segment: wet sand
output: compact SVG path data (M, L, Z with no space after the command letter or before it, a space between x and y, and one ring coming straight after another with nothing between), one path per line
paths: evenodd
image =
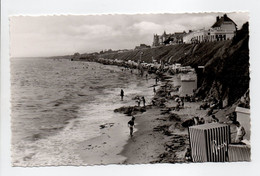
M77 152L83 161L87 165L96 165L115 164L119 164L124 162L126 158L123 156L118 154L123 150L123 146L127 143L127 140L129 136L129 131L127 125L127 123L130 119L130 117L123 117L119 117L113 118L109 123L105 124L101 130L101 135L97 137L84 141L79 144L79 149Z

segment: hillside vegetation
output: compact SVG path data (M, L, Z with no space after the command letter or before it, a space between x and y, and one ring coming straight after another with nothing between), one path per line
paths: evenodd
M140 59L145 62L150 63L154 59L158 61L162 60L169 63L180 63L183 65L189 65L196 69L199 66L205 66L202 76L200 75L201 84L196 93L199 97L205 98L208 96L212 96L222 100L226 99L230 105L236 102L249 88L249 49L248 44L249 38L248 23L245 23L239 31L237 31L237 35L232 40L215 42L210 42L195 44L183 44L164 46L148 49L128 51L121 53L101 54L93 56L94 55L82 55L81 60L99 57L108 59L132 60L136 61Z

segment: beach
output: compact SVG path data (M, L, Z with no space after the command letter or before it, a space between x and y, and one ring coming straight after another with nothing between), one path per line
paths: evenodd
M124 164L137 164L160 163L179 163L190 162L185 160L185 154L189 145L188 129L183 127L181 124L185 121L191 119L196 116L204 119L206 123L212 123L212 117L207 115L208 110L199 109L200 105L204 102L199 101L197 102L185 102L184 108L177 111L173 110L169 111L164 111L169 108L176 107L177 103L174 99L168 99L165 104L167 105L163 108L155 106L152 106L152 108L147 108L146 112L135 115L137 124L133 138L129 138L120 155L125 157ZM222 109L216 110L215 115L220 121L220 123L226 123L229 121L225 118L225 114L231 113L234 109L234 107L229 109ZM231 133L234 133L236 131L235 126L231 124ZM234 134L231 138L234 139Z
M187 128L182 127L181 123L195 116L202 117L204 118L206 123L211 123L211 117L207 115L207 110L200 110L199 107L202 103L201 101L195 102L185 102L184 108L177 111L174 110L165 112L168 108L176 107L177 103L174 99L168 98L165 103L165 107L152 106L140 107L145 109L145 112L138 111L139 106L133 106L137 109L134 116L136 125L135 125L133 137L130 137L126 123L132 118L126 114L117 119L117 124L112 121L112 125L108 125L104 128L101 136L85 141L81 143L80 156L85 162L92 165L99 164L131 164L166 163L180 163L187 162L185 159L185 155L186 151L189 146L188 132ZM219 111L216 115L222 123L228 120L223 117L223 113L228 113ZM179 83L174 82L178 76L174 76L171 84L167 83L169 85L179 85ZM121 108L121 113L124 112L132 106ZM165 81L158 84L160 85L164 85ZM126 136L127 136L127 140L121 140ZM162 89L162 87L158 86L157 89ZM162 98L159 94L155 96Z
M49 81L35 82L35 77L41 78L42 74L19 78L21 82L14 82L14 85L21 86L13 90L13 111L12 118L13 124L12 157L14 166L82 165L132 164L159 163L174 163L187 162L184 156L189 145L188 130L181 125L185 121L195 117L204 118L206 123L210 123L212 119L207 114L208 110L200 110L201 101L185 102L184 107L176 109L177 103L174 97L178 97L183 91L190 92L189 88L181 87L181 78L184 73L172 75L167 73L162 74L156 86L156 75L145 73L141 77L137 69L131 70L116 66L107 66L96 63L61 61L52 62L41 60L32 62L24 62L34 66L34 72L40 62L40 68L42 72L46 71L42 66L56 64L56 68L52 70L46 66L50 70L48 74ZM227 121L224 115L232 111L232 109L216 110L215 114L221 123ZM132 115L136 117L133 138L130 137L128 123ZM139 108L136 97L146 97L146 107L141 100ZM124 89L125 93L123 101L120 100L120 87ZM73 75L70 80L59 80L67 74ZM20 90L29 96L20 98ZM48 101L42 93L43 89L48 95ZM66 72L67 67L74 72ZM15 73L14 79L20 74ZM53 91L61 90L58 94ZM33 91L37 96L31 95ZM55 79L50 77L56 75ZM25 71L28 66L24 66Z

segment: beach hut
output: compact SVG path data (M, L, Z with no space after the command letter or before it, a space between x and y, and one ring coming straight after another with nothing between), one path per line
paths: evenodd
M247 161L251 161L251 149L250 145L233 144L230 144L228 147L229 162Z
M189 138L190 142L191 154L193 162L224 162L228 161L228 146L230 142L230 129L229 125L225 124L215 123L210 123L206 124L189 127Z
M193 74L185 74L181 75L181 85L180 92L179 92L181 96L183 96L187 95L192 96L194 92L197 88L197 77L195 73L191 73Z

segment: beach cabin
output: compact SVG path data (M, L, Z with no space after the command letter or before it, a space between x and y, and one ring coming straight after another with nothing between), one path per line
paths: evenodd
M246 161L251 161L251 146L249 145L234 144L230 144L228 147L229 162L233 162Z
M195 73L187 73L189 74L185 74L181 75L181 88L180 86L179 92L181 96L185 96L187 95L192 96L194 92L197 88L197 77Z
M224 162L228 161L228 146L230 142L230 129L229 125L225 124L215 123L210 123L206 124L189 127L188 131L190 144L191 154L193 162Z
M196 68L197 80L197 86L200 87L202 85L204 76L204 70L205 66L199 66Z

